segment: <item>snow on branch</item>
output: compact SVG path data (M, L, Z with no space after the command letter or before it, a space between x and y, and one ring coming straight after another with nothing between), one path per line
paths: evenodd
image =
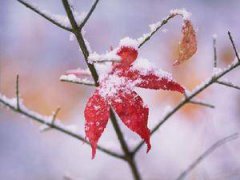
M51 128L66 134L75 138L89 145L91 144L85 139L85 138L72 128L72 126L67 126L61 123L62 122L58 119L56 117L60 109L59 108L54 112L52 116L45 116L33 111L29 109L23 104L21 100L18 102L17 98L9 98L0 93L0 104L2 104L9 108L9 109L25 116L46 126L43 128ZM121 155L98 145L97 149L109 155L125 160L125 158ZM17 77L17 81L18 83L18 79ZM17 89L16 92L18 92L19 93ZM18 93L17 96L18 98Z
M49 21L54 24L61 28L71 32L74 31L71 29L71 25L67 16L63 15L59 15L53 14L50 12L46 10L43 10L36 5L27 1L28 0L16 0L19 2L24 5L28 8L35 12ZM76 20L79 26L82 22L83 22L86 16L86 13L82 12L84 13L79 14L78 12L74 11L73 13Z
M162 20L150 25L149 24L150 30L148 33L142 35L142 37L138 38L139 45L138 48L139 48L145 44L161 27L168 23L168 21L178 15L182 16L183 18L183 20L189 20L189 19L191 15L192 14L188 12L184 9L174 9L176 10L171 10L169 15L165 18L162 19Z
M179 102L179 104L175 106L172 110L167 113L166 114L162 119L151 131L151 135L152 135L167 121L179 110L185 105L190 102L192 102L192 99L195 97L200 93L206 89L213 84L219 83L219 79L221 78L233 70L240 66L240 62L237 57L236 60L234 60L232 64L231 64L227 67L223 69L219 69L217 72L213 73L213 75L196 87L192 92L188 93L186 98ZM144 142L142 140L136 147L133 152L135 153L139 151L139 149L143 146ZM234 48L235 46L235 45L232 37L230 35L229 38L233 45ZM229 32L228 34L230 34ZM229 84L228 82L227 84Z
M62 75L60 78L60 80L64 82L68 82L72 83L85 85L90 86L95 86L95 85L94 81L90 80L86 78L84 78L82 79L73 74L69 74L67 75Z

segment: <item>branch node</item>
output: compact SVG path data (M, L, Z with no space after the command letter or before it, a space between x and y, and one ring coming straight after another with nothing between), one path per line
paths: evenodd
M52 129L53 128L54 128L55 123L57 116L59 113L61 109L59 106L54 113L53 112L51 123L47 125L46 126L46 127L41 130L41 132L45 132Z
M240 86L238 86L230 82L222 81L217 80L219 81L216 81L216 83L229 87L239 90L240 90Z

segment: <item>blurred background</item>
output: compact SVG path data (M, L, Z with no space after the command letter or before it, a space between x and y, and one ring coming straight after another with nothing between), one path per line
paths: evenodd
M137 38L149 30L148 25L160 20L169 14L170 9L185 8L192 13L192 21L197 31L198 43L198 52L191 60L179 66L173 67L172 65L177 54L177 47L181 37L181 27L182 21L180 17L174 18L146 44L140 51L140 56L148 59L158 67L172 73L175 79L191 90L213 73L213 58L212 35L217 33L217 50L220 68L226 67L234 58L234 54L226 32L231 31L238 47L240 47L240 39L239 0L194 0L101 0L95 11L85 27L85 36L90 43L93 50L102 54L112 46L116 47L120 39L126 37ZM87 100L91 95L93 88L60 82L59 77L67 70L79 67L84 68L86 67L76 41L69 41L70 34L50 23L14 0L0 0L0 92L11 98L15 95L15 84L16 74L20 74L20 92L26 106L33 110L45 115L50 115L58 107L62 107L59 117L64 123L75 126L82 135L84 135L84 122L83 113ZM54 130L44 132L40 132L41 125L10 111L1 105L0 110L0 179L15 180L70 179L79 180L112 179L131 179L132 175L126 163L120 160L108 156L98 151L95 159L91 161L91 150L89 146L75 139ZM137 163L143 178L149 180L170 180L176 178L192 161L217 140L240 130L240 92L220 85L214 85L197 97L216 106L215 110L195 105L187 105L174 115L152 138L152 149L147 155L145 145L137 155ZM239 139L221 147L203 162L189 175L187 179L202 180L217 180L228 179L235 180L240 179L240 158L239 153L240 141ZM174 106L183 98L176 93L138 89L137 91L148 105L150 109L149 125L150 129L157 123L168 109ZM118 152L122 152L110 121L99 143ZM60 0L48 1L30 0L40 7L56 14L65 14ZM121 126L130 148L135 146L141 139L124 126ZM93 2L86 0L72 0L76 10L80 12L87 11ZM239 74L240 70L235 70L225 77L236 84L240 84Z

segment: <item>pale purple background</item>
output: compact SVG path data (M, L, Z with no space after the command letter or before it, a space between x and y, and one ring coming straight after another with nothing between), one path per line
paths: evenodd
M74 139L54 130L46 133L39 133L39 124L33 123L27 119L11 112L0 106L0 179L15 180L62 179L66 175L78 180L113 179L132 179L130 171L126 163L108 156L98 151L95 160L91 160L91 148ZM198 74L211 75L212 67L212 35L216 33L218 37L218 52L231 47L227 35L227 30L231 30L237 44L240 48L240 14L239 10L240 0L101 0L96 10L86 26L86 37L91 44L93 50L103 54L111 45L116 46L121 38L128 36L136 39L148 31L148 25L160 20L168 14L169 10L177 8L185 8L193 14L192 20L197 30L199 46L198 51L192 61ZM69 33L59 29L14 0L0 0L0 89L5 88L4 93L10 96L14 96L15 76L18 73L24 77L30 77L41 84L39 92L47 96L51 83L44 80L58 81L59 75L70 68L85 67L76 42L69 42ZM218 139L240 130L240 102L240 92L220 86L214 86L204 99L216 105L216 110L200 108L194 117L197 121L186 120L186 117L178 113L168 122L152 137L152 149L149 154L145 153L146 147L142 148L137 157L138 166L144 179L151 180L159 179L166 180L176 178L197 156ZM227 179L235 180L240 179L240 158L239 154L240 140L236 140L222 147L197 167L187 178L192 179L212 179L216 180ZM160 32L141 49L140 55L147 58L158 66L166 70L172 71L169 62L169 44L180 37L181 18L176 18L163 28L169 29L166 33ZM78 105L74 107L68 116L68 124L76 124L84 136L83 108L93 89L84 87L80 97L76 97ZM160 92L138 90L150 108L150 114L149 123L151 128L163 116L164 110L168 103L164 102L152 103L156 94ZM100 143L120 152L119 145L110 122L100 142ZM56 13L64 13L60 0L43 1L39 0L32 0L41 7ZM73 0L75 6L80 12L88 10L91 4L90 0ZM136 144L140 139L126 128L122 127L130 145ZM239 71L235 70L227 77L234 82L240 84ZM33 88L23 77L21 89L25 90ZM66 91L61 93L63 99L73 85L64 85ZM16 64L17 67L7 66L9 58L12 64ZM51 103L51 95L46 103ZM59 81L58 87L64 86ZM187 79L193 78L190 73ZM171 96L171 93L166 93L166 96ZM184 83L185 79L178 78ZM77 86L75 90L82 87Z

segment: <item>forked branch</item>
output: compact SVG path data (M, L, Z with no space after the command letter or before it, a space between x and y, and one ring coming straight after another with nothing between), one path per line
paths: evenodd
M48 13L45 12L47 11L43 11L31 4L24 0L16 0L25 6L41 16L57 26L61 28L70 32L72 32L72 29L62 24L55 19L51 17Z

